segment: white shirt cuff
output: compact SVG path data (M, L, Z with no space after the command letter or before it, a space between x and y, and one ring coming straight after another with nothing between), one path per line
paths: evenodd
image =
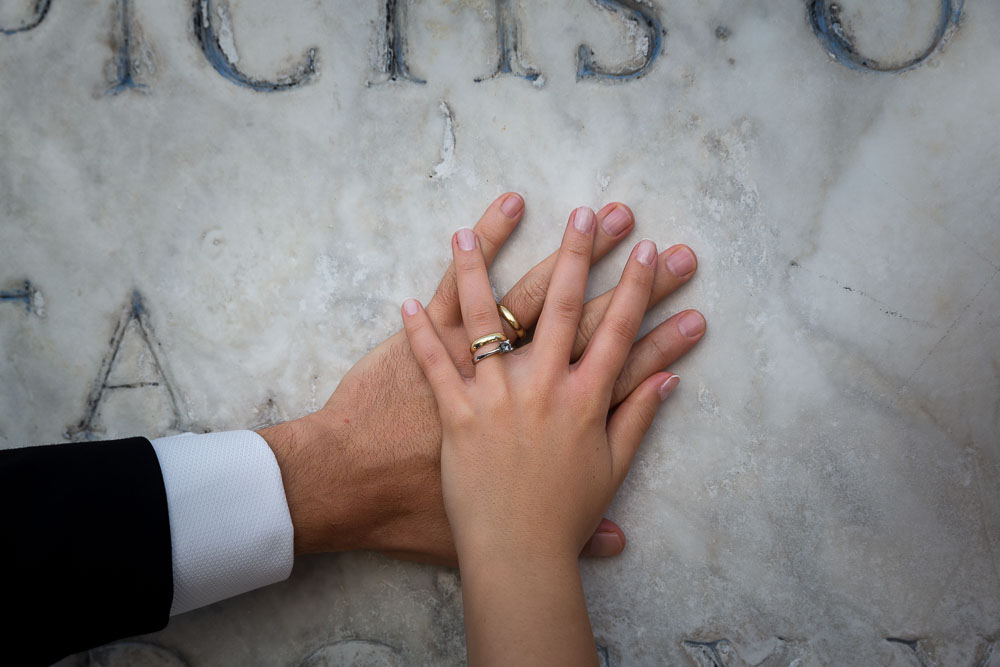
M234 431L199 435L187 434L151 440L159 461L167 497L172 553L174 595L170 614L174 615L286 579L290 574L293 563L293 529L278 465L270 448L260 436L251 431Z

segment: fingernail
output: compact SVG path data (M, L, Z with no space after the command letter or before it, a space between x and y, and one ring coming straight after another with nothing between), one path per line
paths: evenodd
M649 266L654 262L656 255L656 248L655 243L650 240L644 239L637 245L636 252L636 258L641 264Z
M684 277L693 271L696 266L696 261L692 252L684 246L680 246L679 248L667 257L666 262L667 268L677 277Z
M680 317L677 323L678 330L685 336L691 338L699 336L705 329L705 321L703 316L696 311L688 311Z
M606 556L615 555L621 552L623 548L622 542L618 534L614 532L598 532L593 535L591 539L591 550L594 555L599 555Z
M573 218L573 225L576 230L582 233L590 233L593 229L595 218L593 210L588 207L579 207L574 211Z
M515 217L522 209L524 204L522 198L516 194L511 194L503 201L500 207L502 212L508 217Z
M678 385L680 380L679 376L673 375L659 386L658 393L661 401L666 399Z
M417 300L413 298L407 298L403 303L403 310L406 315L410 316L414 315L418 312L419 308L419 304Z
M464 227L456 231L458 244L461 250L468 251L475 249L476 245L476 238L472 229Z
M602 223L602 228L607 235L612 236L616 236L622 233L627 228L630 218L625 208L621 206L616 206L604 219Z

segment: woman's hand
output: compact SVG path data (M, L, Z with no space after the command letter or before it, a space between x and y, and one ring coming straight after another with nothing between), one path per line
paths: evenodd
M343 378L324 408L310 415L261 430L279 460L295 529L296 553L374 548L401 558L453 564L458 561L444 507L440 479L441 426L434 395L412 352L404 332L395 333L367 354ZM615 385L612 407L618 405L649 375L674 362L694 346L703 333L703 320L696 311L681 311L637 341ZM426 311L461 374L471 377L474 372L459 303L455 266L451 263ZM559 251L545 258L521 278L501 300L530 332L538 320ZM491 204L474 228L488 265L520 220L525 205L519 195L507 192ZM649 308L674 292L695 274L698 262L689 247L678 245L665 249L658 258L658 269ZM628 235L635 222L626 205L613 201L599 210L592 259L595 263ZM613 295L613 289L585 303L574 346L574 360L581 355L601 320ZM612 557L623 549L624 535L611 521L602 521L582 554Z
M585 207L574 211L567 226L532 343L520 349L481 360L471 378L462 376L419 302L409 298L403 305L404 324L411 347L432 388L441 413L443 432L441 464L444 502L462 568L470 662L503 661L506 648L519 644L519 661L547 663L593 661L595 656L575 560L627 473L635 453L662 400L676 387L679 377L660 371L642 381L609 418L613 393L650 299L658 265L655 244L647 239L636 245L605 313L579 361L571 363L575 338L580 321L596 226L594 212ZM452 245L461 309L468 341L502 330L478 237L471 229L461 229L453 236Z

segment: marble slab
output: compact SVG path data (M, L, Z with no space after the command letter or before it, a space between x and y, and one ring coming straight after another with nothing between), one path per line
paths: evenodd
M528 212L492 272L501 293L558 242L570 209L620 200L635 209L638 238L691 245L701 259L697 278L653 312L646 324L693 306L706 313L710 331L695 352L671 368L684 378L650 433L610 513L630 536L624 556L582 567L600 656L606 665L1000 665L1000 42L1000 4L987 0L749 0L745 2L434 0L345 2L16 0L0 9L0 447L76 439L251 427L302 414L319 406L353 362L398 327L398 305L410 294L427 300L449 259L449 237L504 190L523 192ZM353 553L300 559L290 581L175 618L163 632L70 658L66 665L454 665L464 660L459 580L453 571ZM592 274L592 294L612 285L629 249L622 246Z

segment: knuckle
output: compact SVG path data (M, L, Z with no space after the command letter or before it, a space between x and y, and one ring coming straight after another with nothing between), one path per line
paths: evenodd
M441 350L437 348L431 348L423 351L421 356L425 367L430 368L438 367L445 360Z
M448 418L452 425L460 429L468 429L475 425L477 418L477 413L473 406L466 401L461 400L451 402L447 409Z
M604 325L609 335L613 337L618 343L631 343L634 339L636 331L636 327L632 321L628 318L620 315L608 314L604 320Z
M574 319L579 318L582 310L582 306L577 299L569 295L558 294L551 297L551 307L554 313L561 318L570 319Z
M519 287L512 295L510 307L515 314L530 309L537 312L543 305L547 294L548 286L548 280L534 273L529 273L523 278Z
M456 262L456 271L460 277L471 276L476 274L482 271L483 263L481 258L473 257L464 257L457 261Z
M468 324L478 331L481 330L486 332L482 335L485 335L499 329L496 324L496 311L492 309L486 310L479 308L469 309L467 316ZM490 332L485 330L490 328Z
M574 238L566 243L562 248L565 253L570 257L577 260L586 260L588 263L591 255L592 243L591 239L578 239Z
M653 276L653 272L638 267L630 263L630 270L624 272L620 280L621 286L630 291L647 291L651 288Z
M646 342L652 354L656 361L656 366L662 366L669 362L673 356L673 352L669 346L667 340L660 336L654 334L649 337Z
M491 221L487 222L482 222L476 227L475 232L480 239L482 246L494 248L502 245L504 238L497 226Z
M532 409L544 412L552 399L552 393L549 389L548 383L544 382L533 382L530 386L523 388L519 392L525 405L532 406Z

